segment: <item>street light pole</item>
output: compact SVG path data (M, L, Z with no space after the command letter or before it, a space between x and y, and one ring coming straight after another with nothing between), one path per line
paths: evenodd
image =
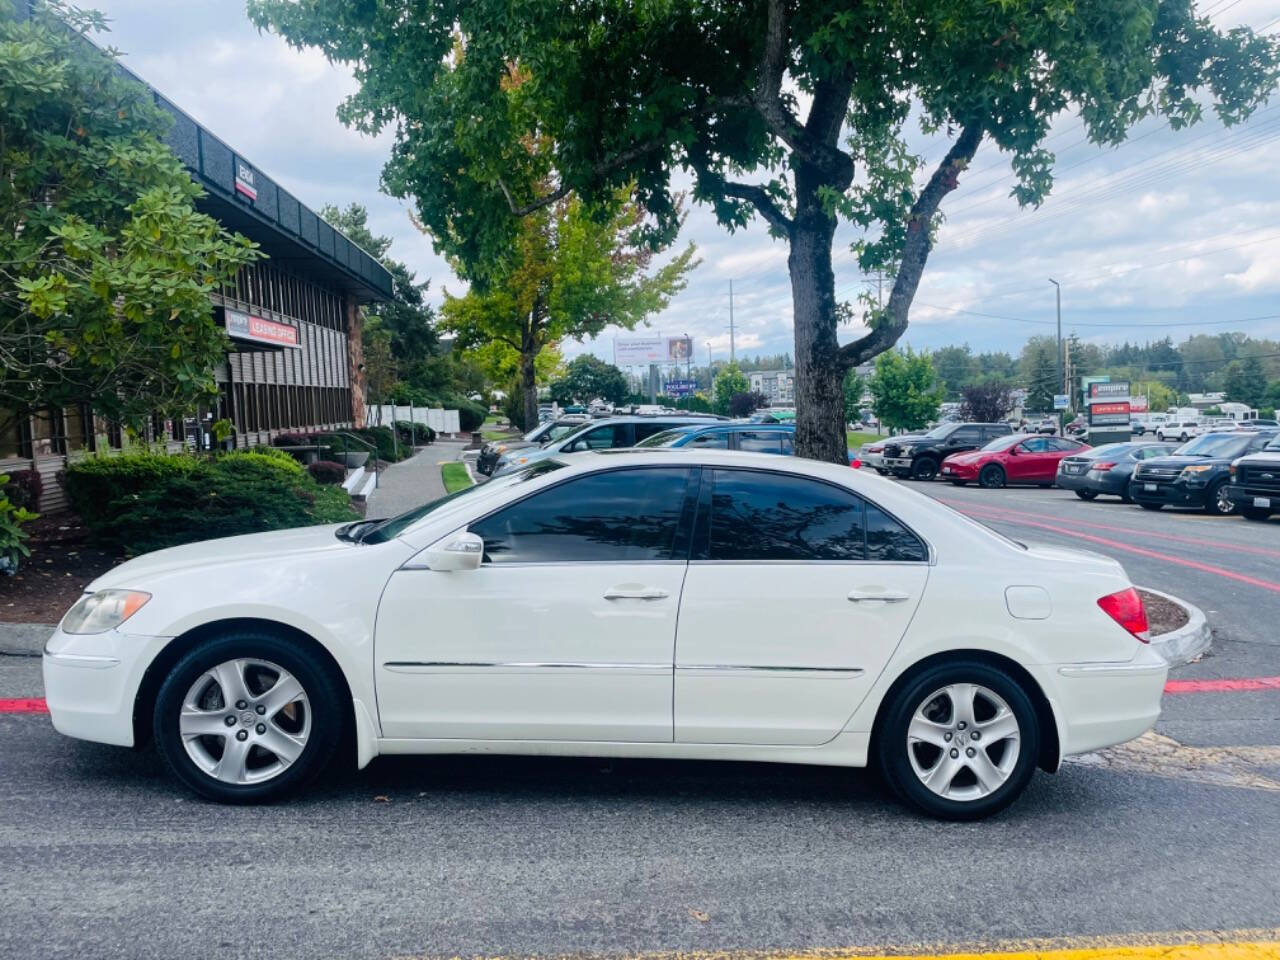
M1056 295L1057 330L1056 337L1056 370L1057 388L1062 389L1069 395L1071 390L1066 390L1063 380L1063 367L1061 321L1061 290L1059 282L1052 278L1048 278L1050 283L1054 284Z

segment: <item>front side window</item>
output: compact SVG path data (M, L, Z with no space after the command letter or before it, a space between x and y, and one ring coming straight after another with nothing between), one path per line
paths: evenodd
M1050 449L1048 440L1044 438L1034 438L1024 441L1020 446L1020 451L1026 453L1040 453L1045 452Z
M980 441L981 437L981 433L979 429L975 427L966 427L955 430L948 440L949 445L977 445Z
M484 539L486 563L641 562L671 560L691 473L683 466L608 471L575 478L514 503L469 526L469 530Z
M703 449L728 449L729 444L728 433L721 431L696 435L690 439L686 445L692 447Z
M758 452L773 454L782 454L781 438L783 434L779 431L742 431L738 432L739 451Z
M605 449L609 449L628 445L626 426L622 424L610 425L587 431L567 444L562 450L566 453Z
M673 428L673 423L638 423L634 424L635 438L637 442L646 438ZM619 446L627 445L624 440Z
M839 487L802 477L743 470L714 470L706 529L706 559L714 560L775 562L784 561L895 561L927 559L926 551L920 539L874 505Z

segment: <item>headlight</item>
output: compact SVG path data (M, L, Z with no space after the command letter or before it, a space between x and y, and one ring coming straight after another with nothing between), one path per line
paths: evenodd
M61 627L64 632L72 634L98 634L118 627L145 605L152 595L140 591L109 589L96 592L80 599L63 618Z
M1210 465L1193 465L1182 468L1182 476L1195 476L1215 469Z

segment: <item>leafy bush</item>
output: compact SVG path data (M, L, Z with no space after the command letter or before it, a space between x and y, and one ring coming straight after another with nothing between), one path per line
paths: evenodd
M14 507L35 511L39 509L39 502L43 492L43 481L41 475L35 470L28 469L16 471L9 475L6 482L0 483L0 494L5 495Z
M446 405L456 407L459 413L460 429L464 432L471 432L479 429L488 415L487 409L479 404L459 396L455 396L448 400Z
M394 462L412 451L402 451L395 439L392 429L386 426L376 426L357 429L348 432L376 445L378 459L389 462Z
M272 447L310 446L315 444L317 435L313 433L293 433L291 432L278 435L271 440Z
M402 442L425 445L434 441L436 435L434 430L426 424L416 421L396 420L395 425L396 431Z
M342 484L346 475L346 469L343 464L331 461L320 460L311 463L306 468L307 473L319 484L324 485Z
M346 492L333 486L321 486L286 454L256 450L235 452L212 459L127 455L80 461L67 467L65 484L74 506L96 540L109 543L134 554L209 538L349 520L355 516ZM172 461L167 467L150 461Z
M22 525L38 516L21 506L11 502L6 492L10 485L10 476L0 474L0 573L13 574L17 569L20 559L30 555L30 551L24 542L28 535L20 529Z

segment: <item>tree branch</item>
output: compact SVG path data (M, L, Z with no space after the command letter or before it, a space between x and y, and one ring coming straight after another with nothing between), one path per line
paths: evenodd
M710 167L705 155L698 154L689 156L690 163L694 168L700 186L709 191L750 203L772 227L789 236L794 226L793 222L763 186L730 181L717 171Z
M907 329L909 311L932 245L931 224L943 198L957 187L959 174L968 166L983 136L983 122L977 119L965 125L956 141L935 170L913 205L908 219L907 234L890 297L881 323L864 336L843 346L840 351L840 361L847 366L860 364L893 346Z

